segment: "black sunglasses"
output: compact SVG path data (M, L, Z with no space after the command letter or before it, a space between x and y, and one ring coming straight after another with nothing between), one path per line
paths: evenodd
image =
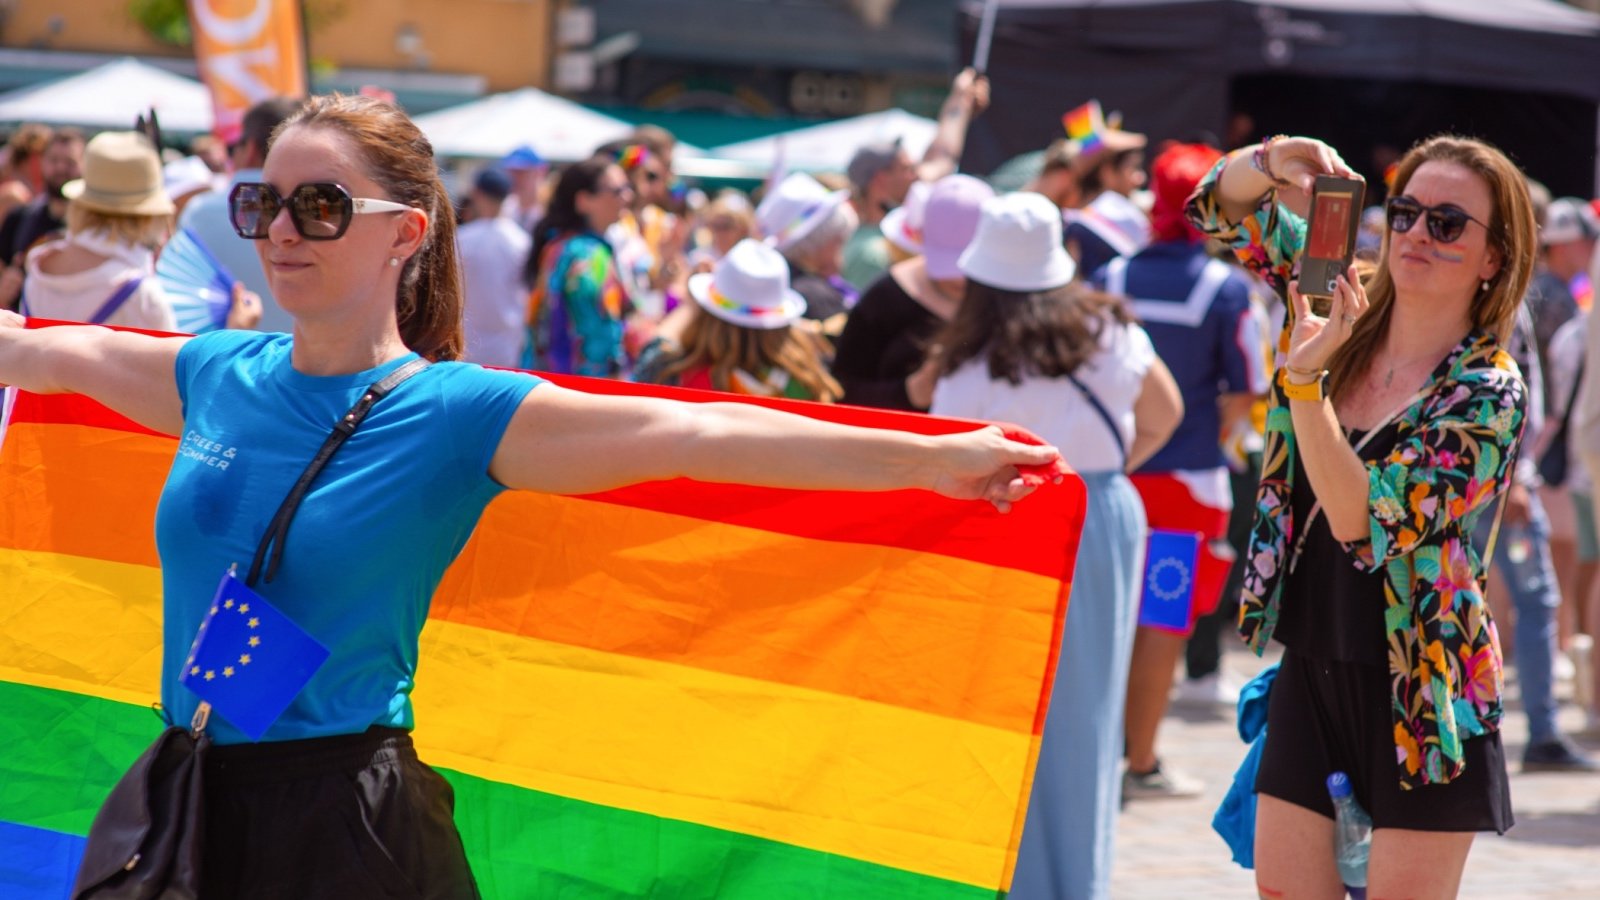
M335 240L345 233L355 215L384 212L395 212L414 208L405 204L384 200L352 197L346 188L335 183L310 183L299 185L285 198L269 185L255 182L240 182L229 193L229 216L232 227L243 239L266 240L271 224L281 209L287 208L292 223L298 233L307 240Z
M1411 198L1403 195L1387 199L1385 206L1388 226L1393 232L1406 233L1415 225L1419 217L1425 214L1427 231L1433 239L1442 243L1453 243L1461 237L1469 222L1475 222L1488 230L1488 226L1454 205L1425 206Z

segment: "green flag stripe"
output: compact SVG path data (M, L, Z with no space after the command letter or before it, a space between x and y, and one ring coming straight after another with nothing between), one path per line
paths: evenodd
M591 804L441 769L456 791L456 819L486 898L568 897L605 898L796 898L891 897L909 900L985 900L998 896L996 891L709 827ZM97 698L11 683L0 686L0 820L81 835L86 833L101 799L124 770L157 735L163 724L147 709Z

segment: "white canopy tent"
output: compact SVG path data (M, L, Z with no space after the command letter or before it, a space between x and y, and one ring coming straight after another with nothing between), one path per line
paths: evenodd
M786 170L843 172L857 149L865 144L898 138L913 159L920 159L938 131L936 121L897 108L806 127L761 138L716 147L706 151L709 156L770 168L780 159Z
M53 125L72 125L95 129L132 129L136 117L154 107L163 131L194 133L210 131L213 120L212 95L202 83L129 58L110 62L84 72L47 83L22 88L0 96L0 122L34 122Z
M486 97L416 117L415 122L429 138L437 155L445 157L497 158L522 145L532 146L543 158L558 162L586 159L600 144L626 136L634 129L630 123L594 111L575 103L530 87Z

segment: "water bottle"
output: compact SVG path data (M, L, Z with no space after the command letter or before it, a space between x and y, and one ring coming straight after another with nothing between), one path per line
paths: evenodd
M1335 859L1341 879L1352 900L1366 900L1367 870L1372 826L1370 818L1353 797L1349 778L1344 772L1335 772L1328 777L1327 786L1335 808Z

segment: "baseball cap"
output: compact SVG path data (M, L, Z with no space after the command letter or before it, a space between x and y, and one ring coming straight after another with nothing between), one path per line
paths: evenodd
M497 200L503 200L511 193L512 187L510 179L502 169L495 167L487 167L478 172L474 179L473 189Z
M902 139L897 137L889 141L881 141L864 145L857 150L847 166L846 174L853 188L859 192L865 191L874 176L879 172L893 164L902 150Z
M507 170L540 168L546 164L546 160L529 145L522 145L507 153L500 161L500 167Z
M1570 197L1563 197L1552 201L1547 209L1545 224L1541 232L1541 243L1545 246L1600 238L1600 222L1596 221L1588 204L1582 200Z

